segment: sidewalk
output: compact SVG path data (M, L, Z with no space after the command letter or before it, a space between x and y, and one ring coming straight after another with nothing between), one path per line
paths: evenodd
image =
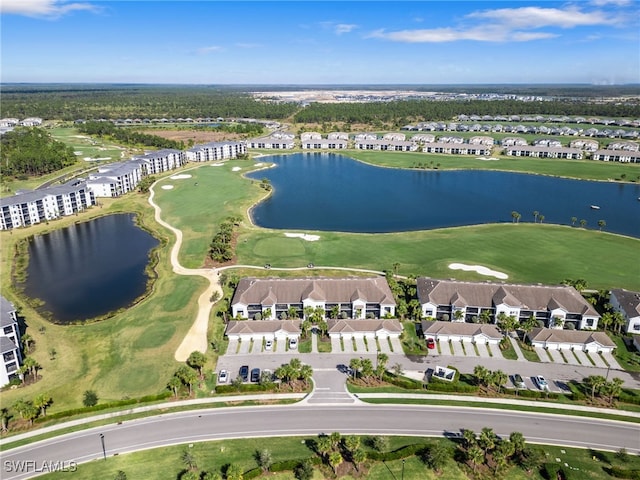
M508 337L517 356L517 361L526 361L526 359L523 354L519 346L517 341L510 334Z

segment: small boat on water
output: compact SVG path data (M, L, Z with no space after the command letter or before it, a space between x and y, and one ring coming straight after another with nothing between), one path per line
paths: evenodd
M590 208L595 210L599 210L600 208L600 206L594 205L590 205Z

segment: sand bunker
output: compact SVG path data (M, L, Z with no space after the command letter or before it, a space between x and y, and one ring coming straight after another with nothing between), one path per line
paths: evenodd
M263 165L265 165L261 162L254 164L254 167L259 167Z
M495 277L499 279L508 279L508 275L501 272L495 271L483 266L475 265L469 265L458 263L453 263L449 265L449 269L468 271L474 271L482 275Z
M77 155L81 155L84 153L81 151L74 151L74 154Z
M162 185L161 188L165 190L170 190L174 188L174 186L172 185Z
M488 161L496 161L500 159L493 157L492 157L476 157L477 160Z
M233 166L232 171L237 172L235 171L240 171L241 169L241 167L234 167Z
M296 233L285 233L286 238L287 237L296 238L300 238L307 241L316 241L320 239L321 238L317 235L312 235Z
M174 175L170 177L170 179L175 180L188 179L192 177L190 174L177 174L179 175Z
M214 167L222 166L225 164L221 163L214 163L210 165Z
M84 157L83 160L88 161L96 161L109 160L112 158L110 157L104 157L96 158L88 157Z

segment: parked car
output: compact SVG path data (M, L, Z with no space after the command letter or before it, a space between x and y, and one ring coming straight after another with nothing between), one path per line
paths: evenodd
M241 366L239 371L239 375L244 382L248 381L249 371L249 367L246 365L242 365L244 366Z
M289 340L289 349L295 350L296 348L297 350L297 345L298 343L296 338L292 338L290 339Z
M273 341L269 339L265 340L265 350L268 351L272 350L273 345Z
M255 368L251 370L251 382L252 382L256 383L260 381L260 376L261 372L259 368Z
M429 337L429 338L426 339L426 344L428 349L434 349L436 348L436 344L434 339Z
M534 380L540 390L544 390L548 391L549 387L548 383L544 377L540 375L534 377Z
M513 384L514 384L516 388L526 389L527 388L522 376L521 375L516 373L512 377Z
M226 383L228 380L228 373L225 369L221 370L220 371L217 378L217 383L222 384L222 383Z

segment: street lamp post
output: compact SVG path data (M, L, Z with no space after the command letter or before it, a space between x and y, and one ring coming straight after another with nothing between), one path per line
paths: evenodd
M404 480L404 473L405 459L403 459L402 462L402 467L401 480Z
M102 447L103 455L104 460L106 460L106 451L104 439L104 434L100 433L99 435L101 442Z

